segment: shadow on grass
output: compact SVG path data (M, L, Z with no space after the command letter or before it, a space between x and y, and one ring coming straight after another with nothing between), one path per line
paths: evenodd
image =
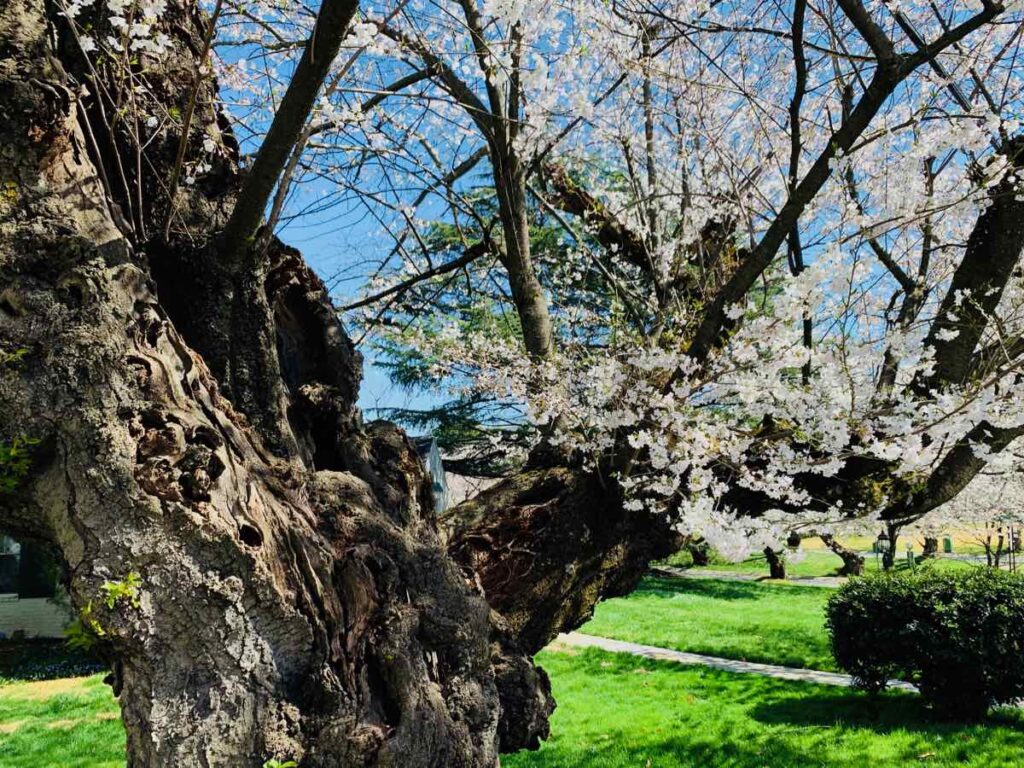
M842 568L842 560L836 556L829 554L829 558L836 561L830 570L820 571L814 570L809 572L808 569L801 567L804 561L798 560L786 567L790 578L838 577ZM768 560L762 555L753 555L742 562L742 566L754 566L765 573L759 575L753 572L753 568L749 569L745 568L735 570L739 573L749 573L756 576L761 580L770 580ZM708 568L713 570L715 565ZM818 556L822 553L814 553Z
M757 582L704 579L689 579L667 576L648 575L630 596L635 597L649 596L656 597L674 597L680 595L690 595L713 599L729 601L756 601L780 593L776 590L797 589L807 589L807 587L778 584L763 585Z
M1021 713L1002 713L981 724L967 726L934 721L915 696L894 692L875 701L855 691L677 665L589 649L581 653L544 653L538 659L551 675L558 706L552 724L552 738L539 752L514 754L501 759L505 768L796 768L885 768L926 763L937 768L966 765L972 768L1021 768L1024 749Z
M667 736L661 740L626 746L613 740L598 743L558 746L527 755L523 753L502 757L502 767L519 768L661 768L805 768L838 768L861 768L869 764L865 754L839 762L824 762L818 749L795 749L778 742L752 742L739 738L731 741L726 733L718 732L713 739L692 733L684 736Z
M23 641L0 641L0 682L42 680L89 675L105 671L105 666L95 657L86 651L71 648L64 640L25 640Z
M1007 708L994 710L987 718L975 723L965 723L941 717L928 708L917 694L892 692L876 696L839 688L835 693L823 691L811 694L791 695L757 704L751 711L752 718L764 723L806 727L828 727L840 724L851 727L868 728L879 733L887 733L898 730L944 734L996 726L1024 733L1024 713L1017 709Z

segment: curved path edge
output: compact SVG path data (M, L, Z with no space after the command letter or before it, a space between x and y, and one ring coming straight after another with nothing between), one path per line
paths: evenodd
M560 634L552 645L555 651L559 645L564 647L583 648L591 647L611 652L630 654L656 660L696 666L702 666L734 673L753 674L791 681L846 687L853 687L853 677L844 674L729 659L680 651L573 632ZM901 681L890 681L889 685L891 689L917 692L915 685Z

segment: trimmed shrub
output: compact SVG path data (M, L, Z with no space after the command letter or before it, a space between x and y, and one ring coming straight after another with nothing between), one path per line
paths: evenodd
M877 574L849 581L830 598L826 611L833 654L839 667L853 676L858 687L873 692L882 691L890 678L905 679L917 684L923 697L942 714L969 720L983 716L990 706L1024 699L1024 577L984 567L960 571L941 571L923 566L915 571Z

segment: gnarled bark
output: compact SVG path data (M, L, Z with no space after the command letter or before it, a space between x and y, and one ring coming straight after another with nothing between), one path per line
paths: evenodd
M680 543L667 518L625 510L617 487L573 465L531 466L454 511L442 541L422 467L403 433L387 425L363 426L355 406L360 359L338 323L323 286L297 253L259 229L257 211L277 178L271 161L239 232L222 235L248 197L230 128L216 109L216 90L197 64L208 29L193 0L169 0L163 23L174 44L160 61L146 61L146 88L133 92L139 112L126 118L103 101L124 84L109 60L91 68L58 10L41 0L11 0L0 9L0 353L0 440L33 439L33 464L16 493L0 496L0 528L53 543L67 564L70 601L113 664L115 688L123 707L131 766L256 766L272 756L317 765L493 767L499 751L537 745L552 707L547 679L529 657L557 634L587 620L597 600L631 590L651 559L672 553ZM722 311L778 250L768 239L713 306L691 349L700 362L719 341ZM548 346L536 281L526 272L519 301L531 353L543 357ZM187 190L164 187L208 136L221 144L212 171ZM508 165L513 197L503 229L523 240L507 264L512 280L528 244L522 225L523 170ZM139 146L145 113L195 115L186 126L167 119ZM771 231L787 232L806 201L796 201ZM827 177L828 157L814 166L804 199ZM886 88L873 89L856 122L865 124ZM85 9L97 37L111 30L102 14ZM301 87L308 107L319 73ZM301 103L287 136L304 123ZM842 128L838 149L857 132ZM514 103L494 115L519 114Z
M573 630L589 619L598 600L628 593L635 587L652 560L666 557L679 549L683 540L667 518L625 510L616 485L572 466L533 467L494 486L449 512L443 521L449 531L448 548L453 557L477 577L491 606L503 615L521 650L531 654L541 649L560 632Z
M295 252L275 245L266 270L245 276L224 314L212 313L206 339L188 313L215 306L157 268L159 290L149 261L192 258L207 265L184 238L222 220L233 185L190 193L179 202L170 241L146 238L125 216L97 163L111 162L120 138L112 130L107 151L89 141L88 111L67 70L82 64L52 41L55 23L40 0L18 0L0 9L0 168L0 350L26 352L0 369L0 440L36 440L31 469L16 492L0 496L0 527L53 543L67 564L70 602L113 665L113 683L124 713L130 766L258 766L271 757L299 759L303 765L495 766L499 749L535 745L551 708L546 679L503 633L500 619L447 555L438 534L429 485L414 449L400 431L383 424L363 430L353 408L359 360L335 320L322 287ZM152 233L168 206L158 199L132 216ZM231 343L216 370L191 345L206 346L215 362L217 333ZM195 20L186 4L171 9L187 37ZM172 84L190 68L169 66L152 74ZM225 397L221 376L241 410ZM176 142L165 136L165 160Z

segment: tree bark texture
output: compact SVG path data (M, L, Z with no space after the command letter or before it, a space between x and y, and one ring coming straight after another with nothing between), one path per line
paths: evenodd
M533 467L488 489L447 513L444 522L449 532L449 550L453 557L477 577L492 607L504 616L522 651L536 653L560 633L581 625L590 618L598 600L632 592L652 560L666 557L679 549L683 541L667 519L625 510L617 488L573 467Z
M167 241L145 238L102 179L121 143L115 131L97 140L87 88L72 73L82 64L67 50L56 12L37 0L17 0L0 10L0 145L3 193L0 205L0 440L32 439L33 464L21 487L0 499L0 525L10 532L53 544L67 565L70 601L111 662L126 725L130 766L259 766L268 758L297 759L310 766L495 766L499 749L537 744L552 706L545 676L501 634L501 621L444 550L435 521L429 483L410 441L390 424L361 428L354 408L359 360L335 319L322 287L296 253L276 243L266 270L226 285L206 255L230 205L235 169L223 168L217 187L186 193ZM171 103L186 97L191 62L172 59L152 78ZM202 32L191 6L176 6L171 12L184 37ZM168 204L158 199L132 214L153 232ZM151 162L172 156L177 136L158 140ZM520 696L502 707L504 692ZM502 725L503 712L519 719Z
M765 547L763 551L769 568L769 577L772 579L785 580L787 577L785 558L777 551L770 547Z

